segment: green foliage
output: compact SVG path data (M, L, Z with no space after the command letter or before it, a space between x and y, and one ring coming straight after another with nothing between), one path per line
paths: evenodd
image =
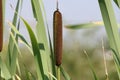
M18 15L19 14L20 14L22 7L22 0L18 0L16 6L14 15L13 19L13 23L9 22L8 23L11 28L9 40L7 53L6 56L5 63L0 57L1 78L6 79L15 80L15 78L19 78L18 76L22 77L21 74L22 70L23 71L19 65L18 55L22 57L22 53L21 52L18 44L20 39L25 46L26 44L26 46L31 53L33 53L34 61L36 67L37 77L36 79L33 74L24 68L25 69L26 77L27 80L37 80L35 79L42 80L55 80L56 74L56 70L54 62L54 55L52 50L52 46L49 31L47 28L47 25L45 23L44 19L46 16L42 14L45 13L44 10L43 3L42 5L42 0L31 0L32 7L34 16L35 17L37 22L36 29L36 36L35 34L31 28L31 27L27 22L25 19ZM20 23L20 19L22 20L25 25L29 35L31 41L31 45L23 36L19 31ZM46 28L48 31L48 33L46 32ZM48 34L49 37L47 37L47 34ZM13 9L12 5L11 6Z
M60 70L61 72L64 77L65 80L71 80L70 76L68 74L63 68L61 65Z
M86 51L84 51L84 52L87 57L91 70L94 77L94 80L99 80L97 76L95 70L94 72L94 68L90 61L91 61Z
M120 8L120 0L114 0L115 4L116 3L119 8Z
M42 0L31 0L32 8L34 16L34 17L36 20L36 32L33 32L32 28L31 27L25 19L18 15L19 14L20 14L22 7L22 0L18 0L16 6L12 24L11 22L8 23L11 28L10 32L9 33L9 38L8 47L7 49L5 61L2 58L2 56L0 56L0 62L1 76L3 79L7 79L14 80L20 76L22 80L21 72L24 71L25 71L27 80L57 80L56 77L56 68L54 58L53 50L52 46L52 42L50 38L50 34L48 28L46 16ZM101 26L105 25L106 30L109 40L110 46L113 52L114 59L119 77L120 79L120 41L119 37L118 26L117 22L115 18L114 11L111 2L111 0L98 0L100 7L103 19L103 22L91 22L83 24L74 25L66 26L66 28L74 29L78 29L92 27ZM23 69L25 70L21 70L21 68L19 65L19 61L18 56L22 56L23 55L20 50L19 45L20 39L22 42L28 49L32 53L32 57L34 57L34 61L36 69L37 75L37 77L34 76L30 71L25 68ZM31 43L28 42L19 31L20 23L20 18L23 22L28 32L31 42ZM64 80L71 80L70 76L68 74L63 68L64 67L60 67L60 70L64 78ZM87 56L91 70L93 74L94 78L94 80L98 80L97 76L91 63L90 62L89 57ZM120 0L114 0L114 1L120 9ZM3 12L5 11L5 7L3 7ZM6 3L2 3L4 4ZM1 53L3 53L2 51ZM60 77L59 75L58 77Z
M120 57L120 40L119 35L117 22L115 17L114 12L112 5L111 0L98 0L99 2L100 7L102 15L106 30L108 36L111 49L112 49L114 58L116 65L117 71L120 79L120 70L119 66L120 66L119 62L120 60L119 61Z
M38 43L34 34L29 24L22 18L23 21L29 33L30 38L31 42L34 55L36 65L38 77L38 80L45 80L45 77L43 69L43 65L40 52L39 49Z
M103 22L99 21L97 22L93 22L85 23L74 25L67 25L66 28L71 29L76 29L74 30L85 28L89 28L94 27L103 26L104 25Z

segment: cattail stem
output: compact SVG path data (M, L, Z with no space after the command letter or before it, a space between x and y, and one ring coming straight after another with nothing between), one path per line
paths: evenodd
M2 6L2 0L0 0L0 53L2 51L3 41L3 12L2 9L3 11Z
M57 66L57 80L60 80L60 66Z
M58 11L58 0L56 0L56 8Z

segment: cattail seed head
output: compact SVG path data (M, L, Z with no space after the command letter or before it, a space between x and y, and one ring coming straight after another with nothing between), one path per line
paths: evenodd
M2 8L2 0L0 0L0 53L2 51L3 41L3 14L2 11L3 13Z
M54 51L56 63L56 66L60 66L62 62L62 15L58 9L54 12L53 21L53 30L54 44Z

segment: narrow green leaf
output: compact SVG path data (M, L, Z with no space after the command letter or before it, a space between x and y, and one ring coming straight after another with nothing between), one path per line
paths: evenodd
M87 28L91 28L95 27L104 26L104 23L101 21L95 21L86 23L76 24L66 25L65 28L70 29L76 30L81 29L85 28L83 29ZM119 28L120 26L120 24L116 24L118 25Z
M42 60L44 64L43 63L44 69L44 71L48 78L49 77L51 77L48 75L48 71L52 73L53 73L52 68L53 67L52 64L51 54L49 45L47 36L46 32L46 28L47 24L46 26L45 21L46 21L44 17L45 14L42 13L44 13L42 0L32 0L33 2L33 3L36 13L37 20L36 31L38 43L42 43L44 46L45 50L40 52L44 55L42 55Z
M15 80L21 80L21 79L16 73L15 78Z
M11 22L8 22L8 23L13 31L16 33L16 37L17 36L25 43L29 46L30 46L26 40L22 35L21 33L20 35L20 33L16 28Z
M89 63L90 68L94 77L94 80L99 80L97 77L96 72L94 70L93 66L90 61L89 57L86 51L84 51L84 52L87 57L87 59Z
M60 70L65 80L71 80L70 76L69 76L65 70L64 70L62 66L60 66Z
M71 29L76 29L89 28L93 27L104 26L103 22L101 21L97 21L99 22L93 22L85 23L74 25L67 25L66 28Z
M113 53L113 55L117 55L115 56L114 57L115 62L118 56L119 60L120 58L120 43L119 34L118 27L114 12L112 5L111 0L98 0L99 2L100 7L102 15L106 30L109 40L110 46L116 53L117 54ZM118 71L117 70L119 77L120 79L120 73L119 69L117 69ZM120 66L117 62L116 62L116 66Z
M56 68L54 55L52 44L52 42L50 37L50 33L47 27L49 41L50 48L51 54L52 66L52 71L54 76L56 76L56 71L55 66Z
M44 79L45 77L43 69L43 66L41 56L39 49L39 47L35 36L29 24L22 18L21 18L25 25L29 33L30 38L31 42L34 55L36 65L37 69L38 80L46 80Z
M13 23L14 26L17 26L17 22L18 16L15 12L14 14ZM21 0L18 0L17 3L15 11L18 12L19 11L19 7L20 3Z
M116 3L119 8L120 8L120 0L114 0L115 4Z
M115 51L114 49L110 49L113 51L116 63L120 65L120 60L119 56L116 55L118 55Z
M112 50L114 54L113 55L115 62L115 64L117 68L116 68L119 73L120 71L120 65L119 67L120 63L120 59L118 55L117 57L118 53L114 52L116 51L112 49ZM119 74L118 73L118 75L119 75Z
M33 5L33 0L31 0L31 2L33 13L35 19L38 20L37 17L34 4Z
M5 79L10 79L12 77L9 71L9 70L6 65L2 60L0 56L0 65L1 73L1 77Z
M53 74L49 73L49 74L54 80L58 80L57 79Z
M14 48L13 53L11 57L11 61L10 68L11 66L10 70L12 75L14 75L16 71L16 65L18 56L18 52L20 55L21 53L19 49L18 45L13 34L14 33L10 33L10 35L14 43Z
M11 29L12 34L11 32L8 45L7 57L6 55L6 61L8 68L10 71L12 76L15 75L16 69L16 61L18 56L18 52L19 54L20 52L18 48L17 43L19 41L14 40L15 34L13 33L16 33L12 30ZM18 18L18 17L16 13L14 13L13 23L12 21L13 25L16 25L13 27L16 27L18 23L17 24ZM18 13L20 9L20 4L21 4L23 3L21 1L23 0L19 0L17 2L17 3L15 11ZM13 34L14 34L14 35L13 36ZM15 39L16 39L16 38L15 37ZM21 3L20 3L20 2L21 2Z
M12 41L12 43L13 45L8 45L8 48L10 48L13 49L12 51L10 49L8 49L8 55L7 56L8 58L7 58L7 66L8 66L8 68L9 69L12 76L15 75L15 72L16 72L16 61L17 61L18 53L21 54L20 52L17 43L14 36L13 33L10 33L10 37L12 38L9 40ZM13 46L14 45L14 47ZM12 48L11 48L12 47ZM14 49L13 48L14 48ZM11 53L12 52L12 53Z
M19 76L21 76L21 70L19 62L19 59L17 59L16 62L18 73Z

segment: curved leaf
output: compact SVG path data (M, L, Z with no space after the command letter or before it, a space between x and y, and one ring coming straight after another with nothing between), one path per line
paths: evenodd
M44 76L43 65L40 52L39 50L39 46L38 45L37 40L29 24L22 18L21 18L25 25L28 31L30 38L31 42L34 55L36 65L37 69L38 80L44 80L45 74Z

